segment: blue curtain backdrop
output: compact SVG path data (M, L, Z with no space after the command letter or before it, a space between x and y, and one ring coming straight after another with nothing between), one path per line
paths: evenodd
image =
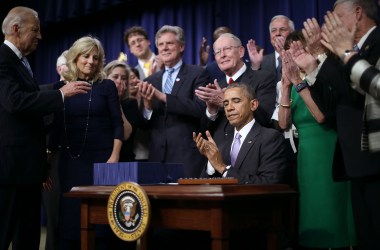
M128 63L133 66L137 63L136 58L132 55L123 40L124 31L134 25L141 25L148 31L152 44L152 50L156 52L154 41L155 32L163 25L179 25L185 30L186 38L186 48L184 54L184 62L192 64L199 64L198 50L203 36L207 38L209 44L212 45L212 34L214 29L219 26L229 26L237 36L241 39L244 46L251 37L269 53L273 51L269 37L269 23L272 17L279 14L286 15L294 21L296 29L300 29L307 18L315 17L322 23L323 17L327 10L331 10L335 0L228 0L194 0L190 1L180 0L175 1L165 0L158 1L138 0L28 0L21 1L13 0L3 0L0 4L1 13L1 21L12 7L19 5L28 6L39 12L42 29L42 39L35 53L29 57L37 80L42 84L49 83L57 80L58 76L55 69L56 58L78 38L85 35L91 35L97 37L103 44L106 54L106 62L116 59L121 51L128 55ZM212 55L210 60L214 60Z

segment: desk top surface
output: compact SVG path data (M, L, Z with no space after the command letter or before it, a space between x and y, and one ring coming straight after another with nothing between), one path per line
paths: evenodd
M225 200L244 197L278 196L295 195L296 191L292 189L289 185L216 185L189 185L167 184L161 185L141 185L150 199L193 199L206 200ZM71 191L65 194L66 197L81 198L90 198L107 199L111 193L115 188L115 186L80 186L71 188Z

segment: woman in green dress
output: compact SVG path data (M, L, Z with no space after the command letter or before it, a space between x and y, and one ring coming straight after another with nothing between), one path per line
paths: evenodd
M296 56L285 50L282 55L283 75L281 82L281 94L279 108L279 124L283 129L287 128L293 123L297 128L299 137L297 167L297 173L299 193L299 245L310 249L317 248L335 248L348 249L356 243L350 195L350 181L334 182L332 175L332 169L335 147L337 140L337 134L334 128L328 123L326 115L319 109L310 92L306 80L302 80L302 75L309 73L318 67L316 59L310 54L304 51ZM289 35L285 44L285 48L290 46L291 41L301 40L302 36L300 31ZM326 91L332 91L328 96L334 101L332 89L326 85ZM300 67L296 65L307 65L307 67Z

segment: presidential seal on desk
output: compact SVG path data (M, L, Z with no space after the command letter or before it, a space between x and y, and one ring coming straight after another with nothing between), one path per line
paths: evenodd
M136 183L132 182L123 182L117 186L112 192L108 200L107 209L108 220L112 230L121 239L127 241L134 241L142 237L146 231L149 225L151 213L150 210L150 205L148 197L144 189Z

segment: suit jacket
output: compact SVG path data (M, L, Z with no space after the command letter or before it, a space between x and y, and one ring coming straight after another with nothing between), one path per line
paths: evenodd
M279 132L273 129L263 127L259 124L256 121L247 136L243 142L236 159L235 166L229 169L226 177L232 177L237 178L240 184L275 184L284 182L284 175L286 168L285 141L283 135ZM233 132L227 136L225 143L220 148L224 163L230 166L230 153L233 140ZM201 177L221 177L220 173L216 172L213 176L209 176L204 168Z
M267 71L275 75L276 75L276 79L280 78L281 80L281 76L277 76L276 61L275 52L268 54L264 56L260 69L263 70Z
M16 54L6 45L2 44L0 47L0 160L0 185L8 185L36 184L42 182L44 175L46 160L46 135L43 120L43 116L56 110L63 107L63 102L60 90L52 90L40 91L36 82L27 70Z
M334 178L348 177L352 178L379 175L380 173L380 153L375 153L361 152L361 141L362 123L364 107L364 102L365 96L352 89L350 85L350 79L345 78L343 69L339 60L335 57L329 56L323 64L318 74L315 84L310 88L312 95L317 95L320 85L327 83L331 83L335 87L338 94L338 101L336 109L336 120L339 144L336 150L335 157L336 162L341 164L334 164ZM375 65L380 55L380 29L378 26L367 38L362 47L360 53L370 64Z
M205 112L205 103L198 99L193 91L200 86L204 86L210 82L208 74L202 67L183 63L176 78L171 94L167 94L167 100L166 104L160 102L155 100L153 104L153 113L151 119L147 122L151 133L151 140L149 154L149 160L155 162L161 162L184 163L184 173L185 177L199 177L204 163L206 159L200 155L192 138L192 132L200 132L200 119ZM145 80L151 83L157 89L162 91L162 79L164 71L162 70L153 74Z
M264 126L270 127L271 117L273 112L275 108L276 92L275 75L265 71L255 71L248 67L247 66L247 70L237 79L237 82L244 83L250 85L254 90L259 103L258 109L255 111L254 116L257 122ZM218 146L225 140L225 136L229 134L234 131L232 126L229 123L226 117L223 109L220 109L217 119L215 121L211 121L204 115L202 122L203 126L207 127L203 130L209 129L212 134L214 139ZM219 83L222 88L227 87L228 85L225 79Z
M144 80L146 78L143 68L139 65L141 64L138 64L134 67L138 70L139 74L139 78L140 80Z

